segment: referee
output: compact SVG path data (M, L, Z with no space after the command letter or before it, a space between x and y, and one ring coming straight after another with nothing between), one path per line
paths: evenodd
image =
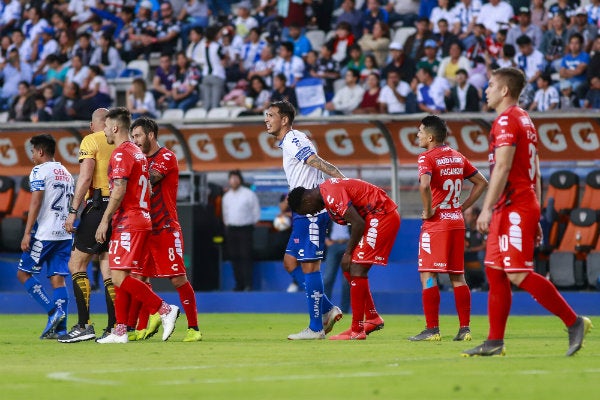
M69 269L72 275L73 286L78 312L78 323L66 334L58 338L58 342L71 343L96 339L94 327L90 322L90 283L87 273L87 266L95 254L99 254L100 266L105 290L108 318L108 324L104 334L108 334L116 322L114 308L115 291L111 278L108 262L108 240L103 243L97 243L95 237L96 229L108 204L108 200L110 195L108 177L108 163L115 146L108 144L103 130L106 116L109 110L105 108L99 108L92 115L90 126L91 133L82 139L79 153L80 171L65 227L68 232L75 233L74 242L69 263ZM74 224L78 211L85 202L79 225L76 229Z

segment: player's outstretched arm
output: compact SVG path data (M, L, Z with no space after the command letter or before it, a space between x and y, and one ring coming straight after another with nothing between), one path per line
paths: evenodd
M487 179L479 172L475 173L477 174L467 179L474 185L469 194L462 205L462 209L463 211L467 209L473 205L479 198L487 187L488 183Z
M316 154L312 154L306 161L306 164L321 171L330 176L334 178L346 178L337 167L323 159Z

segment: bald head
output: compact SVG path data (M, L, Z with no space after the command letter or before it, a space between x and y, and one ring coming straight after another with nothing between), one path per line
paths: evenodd
M98 132L104 130L106 116L109 111L107 108L98 108L93 112L92 117L90 124L90 128L92 132Z

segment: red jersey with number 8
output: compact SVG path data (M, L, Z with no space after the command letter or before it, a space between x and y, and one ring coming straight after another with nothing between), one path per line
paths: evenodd
M149 182L148 165L146 157L138 147L132 142L126 141L117 147L112 153L109 165L108 174L110 182L110 189L113 190L115 179L123 179L127 180L127 186L125 195L120 206L113 216L112 223L113 233L127 231L150 230L151 226L149 207L151 186Z
M489 161L491 177L495 163L495 149L504 146L515 146L515 152L507 183L501 196L495 206L496 209L521 199L525 204L532 199L536 199L535 190L537 175L536 162L538 138L538 133L527 112L517 106L512 106L507 109L495 120L490 133Z

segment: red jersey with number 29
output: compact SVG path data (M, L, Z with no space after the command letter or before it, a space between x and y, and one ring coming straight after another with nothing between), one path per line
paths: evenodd
M147 230L151 230L151 223L149 210L150 190L147 159L140 149L133 142L127 141L117 147L112 153L109 165L108 174L110 182L110 189L113 190L114 180L119 179L123 179L127 180L126 192L120 206L113 216L112 225L113 232Z
M536 159L537 154L538 134L536 129L527 112L517 106L511 106L495 119L490 134L489 160L490 166L490 176L492 175L495 163L495 149L505 146L514 146L516 149L506 186L494 208L498 209L519 199L524 202L536 199L535 188L537 176Z
M176 205L179 175L178 163L175 153L165 147L161 147L155 154L147 157L149 164L149 169L157 172L164 177L152 186L152 193L150 201L151 205L151 211L152 227L153 231L164 229L168 229L172 231L180 228L178 220Z
M446 145L441 145L422 153L418 159L418 169L419 179L426 174L431 176L430 186L432 195L432 208L434 208L434 215L423 222L423 229L427 231L442 231L465 228L460 200L463 182L478 173L477 169L459 152Z

